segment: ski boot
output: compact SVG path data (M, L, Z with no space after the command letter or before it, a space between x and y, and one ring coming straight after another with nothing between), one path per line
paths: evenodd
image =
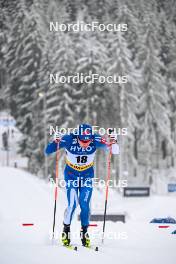
M64 246L69 246L70 244L70 225L68 225L64 224L64 226L62 234L62 242Z
M86 226L82 226L82 231L81 229L80 235L82 243L82 246L86 247L90 247L90 241L89 236L87 230L88 227Z

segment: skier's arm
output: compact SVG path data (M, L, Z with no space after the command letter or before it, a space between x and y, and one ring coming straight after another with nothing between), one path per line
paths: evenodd
M45 150L45 154L49 155L50 154L56 152L58 148L59 149L63 148L67 145L66 144L67 135L63 136L62 138L58 138L53 141L47 145L46 149Z
M97 149L102 149L106 151L108 150L108 143L105 138L97 134L94 136L94 138L95 144Z
M94 141L95 140L96 147L104 150L107 151L109 150L110 146L112 146L111 151L112 149L112 154L119 154L119 145L118 145L116 140L114 139L114 135L112 136L110 136L110 143L107 142L107 140L99 135L95 135Z
M116 143L112 143L112 154L114 154L118 155L120 153L119 146L117 143L116 141Z
M119 148L119 146L117 142L117 134L116 134L113 132L109 135L110 141L112 154L116 154L116 155L120 153Z
M45 154L50 154L54 152L56 152L57 148L58 148L58 144L57 140L54 140L54 141L48 144L45 150Z

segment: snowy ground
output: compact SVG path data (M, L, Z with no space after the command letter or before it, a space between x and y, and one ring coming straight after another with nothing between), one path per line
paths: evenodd
M50 236L51 235L53 211L53 186L21 170L13 168L0 167L0 264L15 264L19 263L30 264L36 264L63 263L93 263L98 262L103 264L113 260L118 263L122 264L135 263L133 264L163 263L174 264L176 257L176 235L171 235L171 232L176 229L176 224L167 229L159 229L157 225L148 223L152 218L157 216L161 217L168 216L176 217L176 198L166 196L145 198L141 199L133 198L122 198L111 190L108 211L109 212L125 212L127 216L127 220L126 224L107 222L106 231L108 235L116 234L116 239L105 238L104 246L100 246L100 251L96 252L82 248L77 252L71 251L64 248L58 243L58 245L51 245ZM60 190L58 200L56 228L56 237L62 229L63 214L66 202L64 190ZM93 211L100 210L104 199L104 194L94 190L93 203L97 205L93 207ZM72 228L72 232L79 234L80 224L75 217ZM96 231L98 234L102 229L102 224L98 223L98 227L92 227L91 233ZM24 227L21 223L34 223L33 227ZM101 245L100 238L92 241L92 243ZM74 238L73 243L80 244L79 239Z
M63 189L59 189L57 208L56 227L56 232L57 244L53 245L50 240L52 227L54 199L54 186L22 170L13 168L16 161L19 168L25 168L28 161L17 154L18 145L21 135L15 126L4 124L4 118L1 112L0 117L1 122L0 125L0 264L17 264L21 263L26 264L54 264L59 262L76 264L80 262L85 264L98 262L103 264L113 260L118 263L123 264L149 264L157 263L164 264L174 264L176 257L176 235L172 235L171 232L176 229L176 225L172 225L167 229L159 229L157 225L153 224L149 224L150 220L155 217L165 217L170 216L176 218L176 196L152 196L148 198L124 198L110 189L108 205L108 213L124 213L126 216L126 224L107 222L106 229L106 235L104 245L101 245L101 239L102 223L98 222L98 227L91 227L89 230L91 237L92 244L100 246L99 252L91 251L80 247L78 252L71 251L62 247L59 241L59 235L62 230L63 213L66 206L66 197ZM104 189L100 191L94 189L92 200L92 213L98 213L103 212L104 200ZM9 141L10 139L9 163L11 167L5 167L7 162L7 152L2 149L2 132L14 129L14 136L10 133ZM72 226L72 242L80 245L79 233L80 231L80 224L75 216ZM24 228L23 223L33 223L34 226ZM76 212L79 213L79 207ZM164 182L164 189L166 185Z

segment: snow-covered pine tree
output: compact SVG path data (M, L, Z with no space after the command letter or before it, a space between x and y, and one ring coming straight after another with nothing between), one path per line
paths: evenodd
M25 5L23 1L20 1L17 6L16 12L14 15L14 20L11 27L9 35L9 41L8 50L6 56L6 63L8 68L9 74L9 79L10 97L11 99L10 104L13 116L16 118L18 128L20 129L24 136L20 143L20 152L25 156L29 157L29 163L33 152L33 147L31 144L31 140L32 134L35 124L35 96L36 90L38 86L38 69L40 64L40 60L41 54L37 39L36 29L36 25L34 20L30 11Z
M0 44L1 42L0 49L0 111L8 107L7 96L8 89L7 88L7 72L5 62L5 57L7 46L6 48L7 38L8 26L6 18L7 16L7 9L5 6L5 2L1 0L0 3L1 8L0 19Z
M175 42L176 30L174 30L174 18L173 14L174 6L174 2L172 7L172 9L170 5L172 1L165 1L165 3L161 1L158 4L158 10L160 18L159 21L159 35L158 39L160 43L161 47L160 52L160 58L164 65L164 67L161 72L166 81L166 85L168 94L168 107L169 113L168 111L170 121L171 137L173 142L172 143L166 137L162 139L161 147L163 162L165 161L165 166L174 166L175 146L172 144L176 142L174 134L175 134L175 97L174 84L172 83L173 79L171 76L175 76L171 73L174 72L174 64L172 68L169 67L175 61L175 57L174 52ZM167 11L170 10L170 13Z
M39 37L39 41L42 52L41 60L41 64L39 70L39 76L40 84L37 91L39 95L42 95L42 97L38 97L38 101L39 101L42 107L41 112L43 129L48 130L43 132L47 134L47 143L50 137L49 134L50 126L57 127L66 127L70 126L74 119L73 117L74 111L72 111L73 102L71 97L72 93L72 87L68 86L65 84L50 84L50 74L64 73L73 72L72 66L74 62L73 53L73 48L69 34L62 32L50 32L49 22L53 22L66 23L68 22L69 15L66 11L66 7L63 2L59 4L55 1L51 1L47 6L40 3L34 6L33 11L35 18L37 22L37 28ZM54 159L49 160L49 170L51 174L53 174L54 166ZM42 145L44 150L45 141L44 143L44 135L39 141L40 145ZM45 97L45 103L43 102ZM45 125L43 124L45 119Z
M97 39L96 35L89 33L80 32L75 34L74 38L75 46L75 51L77 58L76 63L77 61L75 72L81 74L85 76L95 74L102 75L104 71L104 66L107 60L107 53L103 44ZM79 123L84 121L89 122L93 124L97 124L97 122L102 122L102 117L101 115L103 107L103 102L105 98L105 89L106 83L100 83L95 80L95 83L82 83L75 86L75 95L77 98L77 108L76 112Z
M20 79L17 77L16 73L19 63L19 58L15 56L17 48L21 39L22 31L22 25L24 18L24 14L22 9L21 2L17 1L6 1L5 6L3 9L4 13L4 20L7 28L6 35L6 40L7 46L6 44L5 59L6 69L8 78L7 79L7 83L6 90L8 106L9 106L11 110L11 113L16 119L18 115L17 110L18 106L16 100L16 96L18 92L20 83Z
M121 76L127 76L127 83L113 84L111 88L111 95L113 100L113 104L116 105L116 110L114 114L114 120L119 120L116 127L124 127L128 128L128 141L126 137L121 137L123 144L120 148L123 149L123 158L124 168L128 169L128 163L134 164L135 162L133 152L130 151L131 147L134 143L133 132L136 127L138 127L138 122L136 118L136 114L138 102L139 90L139 83L140 79L139 77L139 73L136 69L134 64L132 61L132 56L130 51L127 46L127 42L124 37L122 31L115 34L111 34L108 40L109 44L110 58L107 69L108 74L116 76L117 78Z
M172 146L172 148L167 147L167 152L171 152L171 163L170 165L174 167L176 163L176 154L175 150L176 140L176 27L174 24L173 26L173 37L170 42L169 49L168 57L167 70L168 68L167 75L167 84L168 88L169 104L169 114L171 129L171 138L174 144L174 146ZM166 143L168 142L166 139Z
M147 160L146 161L148 164L148 168L155 166L152 162L158 158L153 156L155 151L159 152L160 138L161 136L169 140L171 139L170 128L170 124L168 116L168 112L167 101L168 100L166 83L161 73L161 71L164 67L159 56L160 52L160 44L158 41L158 34L157 30L158 26L158 21L155 19L157 14L156 10L154 9L154 5L150 5L145 9L149 8L151 13L147 13L145 17L146 21L145 28L143 35L143 47L139 53L139 62L143 72L142 75L143 79L143 83L141 87L141 94L139 102L139 108L138 113L140 117L140 124L143 129L143 133L140 142L141 146L143 146L143 151L141 147L140 150L145 152Z

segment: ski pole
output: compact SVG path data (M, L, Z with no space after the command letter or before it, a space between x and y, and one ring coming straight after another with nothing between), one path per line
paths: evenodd
M58 176L59 172L58 164L59 162L59 151L57 148L56 155L56 165L55 180L55 185L54 198L55 202L54 200L54 212L53 223L52 238L53 240L54 238L55 225L56 209L57 202L58 192L58 178L59 174Z
M104 213L103 229L102 239L102 243L104 242L105 226L106 220L107 204L108 200L109 184L110 177L111 171L110 172L111 168L111 163L112 149L112 145L110 145L110 151L108 157L108 169L107 173L106 186L105 202Z

